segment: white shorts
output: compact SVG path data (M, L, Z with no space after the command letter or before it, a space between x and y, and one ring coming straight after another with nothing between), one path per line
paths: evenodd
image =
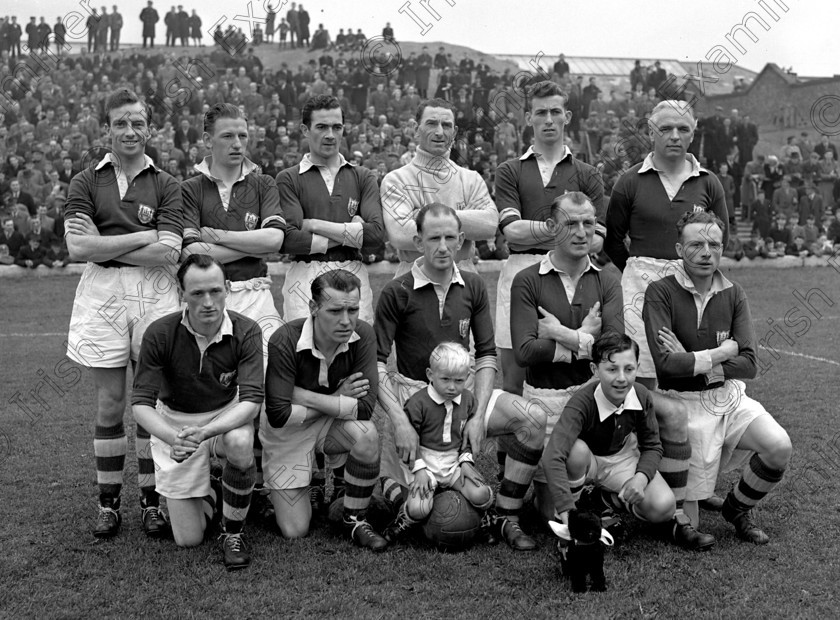
M728 379L722 387L696 392L663 391L664 395L680 399L688 405L688 436L692 451L689 468L686 499L691 502L713 496L719 471L728 472L743 466L753 452L736 448L745 432L755 419L764 415L770 415L760 403L746 395L744 382Z
M423 459L427 466L426 470L431 476L435 489L439 486L443 488L450 488L460 476L460 472L458 460L459 455L457 450L441 451L434 450L420 446L419 451L419 458ZM408 486L414 481L415 475L405 463L400 463Z
M546 432L544 442L545 447L567 403L581 386L575 386L565 389L534 388L526 382L523 386L523 392L522 397L529 401L529 407L535 404L541 407L546 412ZM541 461L534 477L534 481L544 483L546 482L545 472Z
M264 409L260 416L259 437L263 447L263 467L264 487L275 490L291 490L309 486L311 480L316 451L323 454L326 437L337 418L322 415L303 424L291 422L280 428L270 427ZM328 467L335 467L346 461L346 454L339 455L326 455Z
M640 455L638 448L637 437L635 433L630 433L626 438L624 444L617 453L609 456L597 456L591 453L590 464L586 476L586 481L594 484L599 487L618 494L625 483L635 475Z
M248 280L231 282L231 292L227 299L226 304L227 309L237 312L257 322L263 334L262 350L267 361L267 346L271 335L284 323L276 309L271 291L271 277L259 277Z
M630 257L623 272L621 282L624 304L624 315L625 333L638 343L640 351L637 377L644 378L656 378L656 371L647 341L643 316L644 297L647 288L651 283L659 280L672 273L678 261L666 259L658 259L647 257Z
M157 493L169 499L185 499L205 497L211 493L210 478L210 458L216 454L216 443L221 437L216 436L200 444L196 451L180 463L170 458L171 445L152 434L150 442L152 455L155 466L155 481ZM227 411L238 403L238 397L221 408L210 412L196 414L174 411L158 400L156 407L157 412L174 427L195 426L203 426Z
M510 323L511 288L514 277L521 270L538 263L544 258L544 254L512 254L504 262L501 269L497 285L496 296L495 340L497 348L512 349L512 343Z
M70 359L86 367L103 368L126 368L130 359L137 360L143 335L150 322L181 309L174 268L167 266L144 267L134 266L105 268L88 262L77 286L69 328L67 354Z
M360 261L319 261L307 262L300 261L291 263L282 287L283 303L283 319L288 322L300 318L307 318L310 314L309 302L311 298L311 285L315 278L325 272L337 269L345 269L360 279L361 283L361 298L359 318L369 324L373 324L373 302L367 267Z

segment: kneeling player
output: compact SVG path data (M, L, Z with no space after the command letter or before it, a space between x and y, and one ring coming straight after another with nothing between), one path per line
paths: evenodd
M429 385L410 397L404 407L405 413L419 437L419 455L410 469L403 464L409 487L408 496L401 508L396 521L384 533L389 542L396 540L413 525L426 519L432 511L434 494L436 487L450 488L460 492L472 505L481 510L489 508L493 501L493 493L473 468L460 469L462 463L474 463L471 453L463 440L463 431L467 423L476 413L476 399L470 391L464 389L470 372L470 358L468 350L456 343L443 342L433 350L427 371Z
M646 332L660 386L664 393L681 401L685 414L667 417L668 432L686 434L689 445L685 495L685 518L697 522L696 502L713 496L719 470L729 471L748 461L739 482L727 496L722 507L723 518L733 524L740 539L764 545L770 538L752 522L751 509L781 481L792 452L791 442L786 432L759 403L746 395L742 380L754 378L757 370L755 345L757 341L746 295L740 285L729 281L718 269L723 249L724 223L712 213L699 211L685 213L677 223L678 239L676 250L680 258L673 273L650 285L646 293L643 313Z
M389 544L364 520L379 473L379 437L371 417L378 388L376 342L372 327L359 319L361 281L347 270L337 269L318 275L311 284L310 317L291 321L277 330L270 339L266 380L266 405L259 431L262 442L265 486L270 489L278 526L285 537L298 538L308 534L312 512L308 493L315 451L331 456L346 455L344 509L344 524L349 537L359 545L379 552Z
M612 494L616 494L627 510L643 521L658 523L666 522L674 516L675 497L657 469L662 452L652 398L644 386L634 383L638 364L639 346L626 335L608 332L596 340L592 347L592 371L599 380L582 386L568 402L551 436L542 458L547 482L554 504L556 518L568 525L568 514L580 497L584 485L589 482Z
M182 299L186 308L155 321L144 334L135 376L132 403L135 420L151 433L151 449L156 472L156 491L167 499L175 544L186 547L200 545L221 501L224 561L228 570L248 567L250 556L241 538L242 528L248 511L256 473L253 451L253 421L263 401L262 335L257 323L237 313L225 310L225 299L229 291L221 263L207 255L193 254L180 267L177 274ZM210 458L214 455L228 459L222 474L221 499L211 487Z

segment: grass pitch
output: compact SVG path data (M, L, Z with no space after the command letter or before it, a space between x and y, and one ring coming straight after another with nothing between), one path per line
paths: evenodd
M323 527L302 541L284 541L272 527L248 526L247 539L253 548L254 564L244 572L226 573L216 543L179 551L172 541L147 540L140 529L133 445L129 448L121 534L115 540L96 542L91 535L97 495L92 451L93 391L89 375L64 359L63 348L77 277L0 281L3 321L0 330L0 465L1 617L183 617L468 617L492 618L565 616L626 618L717 617L832 617L837 613L838 541L840 534L840 440L836 404L839 399L840 273L827 269L743 270L732 274L747 290L761 350L762 374L747 387L787 429L794 443L793 462L780 488L756 510L757 521L773 537L769 546L757 547L740 542L718 515L702 513L703 529L718 537L715 549L703 554L684 552L655 538L642 526L633 526L630 541L606 553L607 593L575 595L558 575L551 537L540 535L540 551L517 555L505 546L481 547L459 554L443 554L416 546L402 546L378 555L358 550ZM495 462L491 449L480 455L480 465L489 475ZM725 493L737 477L731 474L720 480L719 493ZM387 281L386 275L371 277L375 292ZM492 293L497 275L485 274ZM274 286L279 303L279 277Z

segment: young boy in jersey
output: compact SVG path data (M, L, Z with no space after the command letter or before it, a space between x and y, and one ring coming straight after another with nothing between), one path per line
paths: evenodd
M568 514L580 498L583 487L588 482L617 497L618 503L641 520L656 523L668 522L675 514L675 500L673 492L657 470L663 452L652 398L645 386L634 382L638 366L639 346L629 336L611 331L599 337L593 344L591 368L598 381L584 384L569 401L552 433L542 458L542 463L555 508L555 518L568 525Z
M419 453L411 468L402 464L409 487L408 495L395 521L383 534L391 542L397 540L413 525L426 519L432 511L436 487L451 488L462 493L473 506L483 511L493 503L493 492L473 470L469 476L459 468L462 463L474 463L472 455L462 438L467 421L476 413L476 399L470 391L464 389L470 370L469 352L457 342L443 342L433 350L426 373L430 384L410 397L404 407L405 413L419 437Z

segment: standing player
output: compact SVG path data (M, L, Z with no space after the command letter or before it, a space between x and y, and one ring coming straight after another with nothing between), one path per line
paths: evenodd
M418 145L414 156L410 163L387 174L384 178L380 189L383 209L383 219L390 243L398 252L400 259L395 278L411 270L412 263L422 255L415 247L416 228L414 220L417 213L425 204L440 203L452 206L457 212L462 223L465 241L456 258L460 270L476 272L472 262L474 242L494 238L498 223L498 212L489 194L485 181L477 172L458 166L450 160L450 151L457 133L453 104L442 99L432 99L421 102L416 114L415 141Z
M362 280L360 318L368 322L373 319L372 296L367 269L361 261L362 254L370 254L383 240L382 209L375 175L367 169L347 162L339 149L344 130L344 115L337 98L325 95L318 95L307 100L302 111L301 132L309 142L310 152L304 156L300 164L279 173L276 180L286 219L286 237L284 250L295 258L285 278L283 289L283 317L287 321L309 316L309 290L312 282L319 274L335 269L346 269Z
M521 394L526 371L516 364L510 332L511 284L515 275L524 268L540 262L553 245L555 235L547 223L555 198L569 191L583 191L599 215L603 200L603 183L597 169L575 159L564 140L564 129L571 119L573 113L567 109L567 95L554 82L542 81L532 86L528 92L527 124L534 129L534 143L521 157L502 163L496 172L495 197L499 215L499 226L510 248L510 257L505 261L498 280L496 306L496 341L503 370L503 389L514 394ZM600 251L600 238L589 251L596 253Z
M603 271L590 260L589 255L596 224L595 208L583 192L569 192L556 198L545 224L554 236L553 249L536 264L521 270L514 278L511 290L510 327L516 362L525 368L526 378L522 398L540 404L547 412L545 444L549 438L570 398L592 378L591 351L594 339L604 332L623 333L621 288L617 278L610 271ZM535 478L536 502L546 520L554 515L554 503L546 486L545 472L540 467Z
M687 410L687 419L680 421L692 447L685 498L687 503L708 498L713 494L719 470L729 471L747 462L739 482L726 497L722 509L723 518L733 524L740 539L759 544L766 544L770 538L752 522L750 510L780 483L793 450L787 433L758 402L746 395L743 380L754 378L757 370L755 344L757 340L747 298L742 288L726 279L718 268L724 245L725 220L705 211L685 213L676 225L679 239L675 248L680 259L670 275L650 284L645 295L644 323L660 386L666 393L681 399ZM698 513L686 506L696 526Z
M263 332L263 349L266 356L268 339L281 323L271 292L265 256L279 251L283 243L285 223L274 178L259 172L259 167L244 156L249 134L247 120L238 106L217 102L204 116L204 143L212 153L194 168L200 173L182 184L184 208L184 258L195 253L208 254L225 265L226 278L230 283L230 294L227 300L228 307L257 322ZM262 487L261 448L255 435L255 454L257 461L257 485Z
M285 538L299 538L307 535L312 514L310 501L305 501L316 450L331 456L345 455L347 459L344 504L344 526L350 539L360 546L381 552L388 544L364 519L378 478L380 459L378 434L371 417L377 393L376 344L372 327L359 319L361 280L347 270L331 270L317 276L311 284L310 316L289 321L272 335L269 345L269 359L266 377L266 406L260 426L267 486L271 489L277 524Z
M644 329L642 316L645 291L650 283L667 275L678 255L674 249L677 241L675 224L685 212L702 210L714 212L723 223L724 248L728 240L728 216L723 188L716 176L702 167L688 151L697 125L692 108L685 101L665 100L656 105L648 122L653 151L640 163L621 176L613 188L607 212L607 232L605 250L617 267L623 271L622 278L625 330L641 346L637 381L652 391L655 386L656 375ZM654 395L664 453L659 468L677 498L677 518L682 522L685 481L691 449L680 421L686 415L677 402ZM713 537L695 532L699 537L689 536L691 546L712 546ZM629 236L629 250L624 241Z
M145 332L135 375L132 403L135 419L150 431L158 492L167 499L174 538L177 545L187 547L200 545L221 503L224 564L230 570L244 568L250 564L250 557L241 535L248 511L256 473L253 451L253 420L263 401L263 373L261 335L257 324L241 314L227 310L224 305L230 289L220 262L207 255L193 254L184 261L177 274L180 292L186 307L154 322ZM226 459L221 481L221 497L211 488L210 460L215 454Z
M440 342L456 342L467 348L471 333L475 344L475 371L466 387L475 394L477 415L472 417L464 429L464 444L478 454L485 436L505 436L509 446L504 475L489 522L495 535L501 537L515 550L536 549L536 542L522 530L518 522L524 496L531 482L541 455L545 432L545 414L539 406L531 406L522 398L494 389L496 361L490 305L485 285L479 275L459 270L454 261L465 239L457 213L445 204L433 203L422 207L416 218L415 248L424 255L415 261L410 271L388 283L379 297L375 324L380 385L378 400L393 424L397 455L386 453L386 458L397 456L407 464L413 464L419 453L419 438L402 408L412 395L426 386L426 368L433 350ZM404 481L398 463L388 462L387 473L393 480L387 481L383 490L391 502L400 497L400 490L392 481ZM460 465L463 475L479 483L482 477L469 463ZM396 350L396 372L389 372L386 365L393 344Z
M179 303L174 270L180 255L183 229L181 190L176 180L156 167L143 150L150 136L148 107L130 90L118 90L107 100L105 111L112 150L94 167L82 171L71 180L65 212L65 238L71 259L88 261L76 292L68 336L68 358L91 369L97 400L94 441L100 509L93 535L104 539L116 535L119 529L123 470L127 447L123 422L126 394L126 370L129 359L136 361L144 330L154 320L178 309ZM138 424L136 446L143 527L147 535L157 537L167 534L167 525L159 507L148 433Z

